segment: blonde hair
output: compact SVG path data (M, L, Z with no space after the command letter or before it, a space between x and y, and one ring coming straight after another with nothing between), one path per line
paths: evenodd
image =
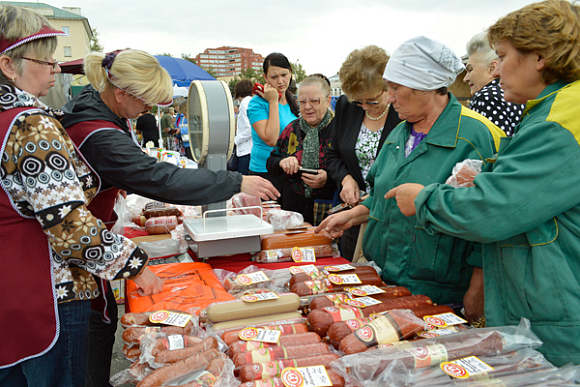
M98 52L92 52L85 56L84 63L84 70L87 77L92 86L99 91L103 91L108 88L117 87L144 100L148 104L153 105L172 101L173 93L172 79L167 72L152 55L140 50L129 49L120 52L115 58L109 70L110 80L102 64L105 54Z
M298 91L298 95L300 95L300 91L303 87L307 86L311 86L313 85L318 86L319 90L320 90L324 97L328 97L331 91L330 87L327 82L327 81L320 77L315 75L306 78L301 81L299 85Z
M543 55L545 59L545 64L541 72L542 81L549 85L559 80L570 81L580 79L580 7L573 5L569 1L557 0L550 0L528 5L503 17L488 29L488 39L492 45L505 40L509 41L518 52L523 53L535 51Z
M0 8L0 24L2 31L2 37L10 41L16 41L37 33L45 27L54 28L45 17L35 12L22 8L10 5L2 5ZM21 45L2 54L9 57L13 62L18 75L21 76L24 70L24 60L20 57L28 56L32 53L40 59L47 59L55 52L57 45L57 37L48 37L33 40L27 43ZM5 83L13 85L12 80L8 78L0 71L0 83Z
M389 89L383 79L383 74L389 58L385 50L375 45L371 45L366 47L352 51L342 65L339 72L339 77L342 84L341 86L348 99L352 101L358 99L363 95L372 92L378 93Z

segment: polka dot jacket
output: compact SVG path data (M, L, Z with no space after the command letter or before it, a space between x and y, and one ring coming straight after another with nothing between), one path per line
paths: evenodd
M58 302L96 298L99 294L92 274L107 280L131 277L139 274L147 263L147 254L126 237L110 233L101 220L94 217L86 208L98 190L91 171L78 155L70 139L60 124L53 116L54 112L37 100L34 96L7 85L0 85L0 113L16 107L31 107L14 119L4 138L1 157L0 180L1 187L8 195L17 216L36 218L50 243L55 292Z
M469 108L483 115L505 132L507 136L513 136L515 127L519 122L525 105L516 104L510 103L505 101L503 91L499 85L499 79L494 79L473 95Z

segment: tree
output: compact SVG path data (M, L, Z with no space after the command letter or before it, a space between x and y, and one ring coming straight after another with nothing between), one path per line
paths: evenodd
M96 28L91 28L92 35L90 39L90 51L93 52L102 52L104 48L103 47L100 43L98 37L99 33Z
M242 79L248 79L253 82L257 82L262 84L266 83L265 82L262 71L257 71L251 68L249 68L232 78L228 84L228 85L233 96L234 94L234 90L237 83Z
M172 57L172 54L168 53L163 53L158 55Z
M217 78L217 71L212 67L204 68L206 67L204 67L199 66L209 74L215 78Z
M296 82L297 84L301 82L302 80L306 78L306 73L301 64L297 62L295 63L291 63L291 66L293 70L293 74Z

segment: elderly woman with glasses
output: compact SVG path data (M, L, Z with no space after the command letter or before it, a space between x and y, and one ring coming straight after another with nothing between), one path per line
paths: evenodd
M481 266L480 248L473 243L446 234L429 235L424 229L417 227L414 220L403 215L394 201L384 200L386 191L404 182L445 183L456 163L469 159L476 159L486 163L495 153L503 132L482 116L462 106L447 89L464 69L461 60L448 48L440 43L425 37L417 37L404 43L395 51L387 64L384 76L389 88L387 99L405 121L398 125L388 137L367 178L370 188L369 197L353 209L329 217L316 229L331 237L339 237L345 229L368 221L363 241L363 250L366 258L374 261L383 269L382 278L387 283L408 287L415 294L424 294L441 304L459 304L465 301L466 315L478 317L483 307L481 273L476 273L472 291L466 296L472 277L473 266Z
M243 192L266 199L274 199L280 194L269 181L257 176L244 176L236 172L223 171L215 172L205 169L183 169L168 163L159 163L142 151L131 132L128 120L138 117L140 112L150 110L153 104L169 105L172 101L173 91L171 78L155 57L142 50L123 50L118 54L89 53L85 58L84 69L90 83L62 109L66 114L60 121L95 173L99 189L90 209L112 225L116 219L113 208L119 190L129 191L151 199L169 203L188 205L201 205L227 200L237 193ZM117 309L109 283L102 284L107 300L100 305L94 304L89 347L89 385L107 385L117 317ZM103 312L102 320L99 311Z
M368 186L365 179L385 140L391 131L400 121L396 112L387 101L387 87L383 80L382 75L389 58L384 49L376 46L372 45L352 51L340 68L339 75L345 95L340 97L335 106L336 115L331 125L333 141L328 152L328 172L336 183L340 192L340 197L344 203L355 205L359 203L361 196L368 193ZM352 260L360 227L356 226L346 231L341 239L341 249L343 257Z
M469 58L466 67L466 74L463 80L469 85L472 97L469 108L483 115L505 132L507 136L511 136L515 128L521 117L524 105L511 103L505 101L503 91L500 87L500 80L494 76L495 70L498 64L498 59L497 55L488 42L486 33L482 32L473 36L467 44L466 47Z
M2 299L0 341L0 386L84 386L87 361L87 342L91 300L100 296L94 276L104 280L131 278L139 285L142 296L162 291L162 282L147 267L148 255L127 238L109 233L103 222L87 209L98 190L96 176L80 155L58 120L63 114L52 110L39 101L55 83L55 75L61 71L53 56L57 43L57 37L65 34L54 29L45 17L18 7L4 5L0 7L0 23L2 30L0 41L0 133L2 140L0 178L0 243L1 247L0 294Z
M388 197L395 197L402 211L428 233L435 236L444 233L483 243L486 322L489 326L516 325L523 316L531 321L531 330L544 342L539 349L554 365L580 364L580 216L580 199L576 188L580 183L580 55L580 7L567 1L550 0L528 5L501 18L488 30L488 38L498 54L499 62L496 72L507 101L526 105L522 119L512 138L504 138L490 168L475 176L473 187L456 189L444 184L406 184L391 191Z
M331 141L330 123L333 115L329 109L331 99L330 94L330 85L325 79L318 76L310 76L301 82L298 91L298 100L301 117L291 122L281 134L267 161L267 170L274 175L285 175L285 182L282 195L282 209L298 212L303 215L306 222L316 225L322 221L327 207L324 202L329 203L333 198L335 187L334 181L327 175L327 154ZM311 172L302 172L299 167L311 170Z

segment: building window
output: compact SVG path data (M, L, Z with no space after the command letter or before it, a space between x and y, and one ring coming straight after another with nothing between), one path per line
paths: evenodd
M72 57L72 48L69 46L64 46L64 56L67 57Z
M69 31L69 27L67 27L63 26L62 29L62 30L65 34L64 36L68 37L70 36Z

